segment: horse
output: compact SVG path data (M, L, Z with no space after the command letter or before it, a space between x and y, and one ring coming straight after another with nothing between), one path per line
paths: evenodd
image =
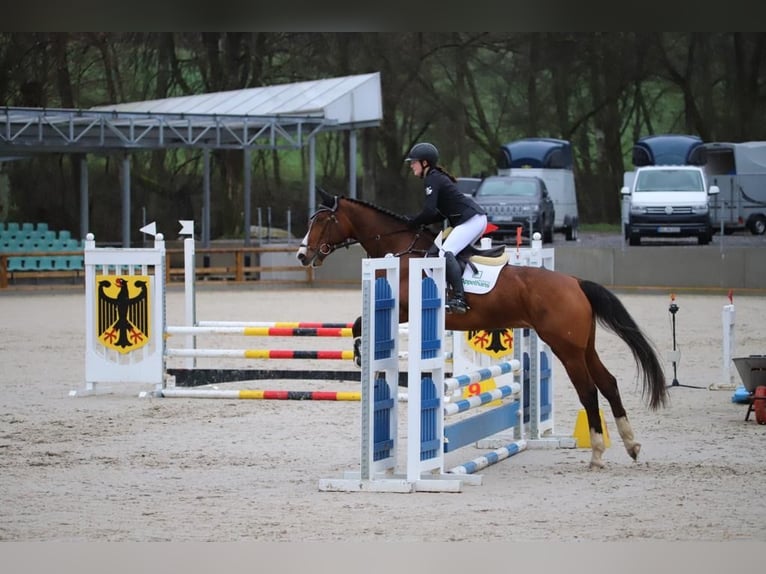
M652 411L667 405L668 393L664 373L654 347L616 295L598 283L545 268L505 265L491 291L481 295L466 293L469 310L466 314L446 314L445 328L456 331L525 328L533 329L561 362L587 415L591 445L590 468L603 468L604 440L598 401L599 391L608 402L624 447L631 458L637 460L641 445L636 439L621 399L616 379L602 363L595 346L597 323L614 333L629 347L642 381L642 396ZM410 258L427 256L437 236L428 228L413 228L406 217L363 200L331 195L320 189L321 204L309 219L309 227L296 255L303 266L319 266L337 249L359 243L364 248L368 257L379 258L391 254L400 258L400 323L408 322L408 263Z

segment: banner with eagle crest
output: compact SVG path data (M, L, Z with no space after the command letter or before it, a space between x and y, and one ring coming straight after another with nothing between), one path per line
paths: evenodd
M500 359L513 353L513 328L506 329L484 330L470 330L465 333L466 340L470 348L479 353L490 356L494 359Z
M97 292L95 313L96 323L96 332L99 342L107 348L126 354L145 346L150 341L150 318L151 309L149 291L150 276L140 275L116 276L96 275Z

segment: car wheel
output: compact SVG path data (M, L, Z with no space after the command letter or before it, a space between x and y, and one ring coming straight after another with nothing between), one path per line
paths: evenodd
M766 231L766 218L762 215L753 215L748 222L748 227L753 235L763 235Z
M701 245L707 245L710 243L711 239L711 235L710 233L706 233L704 234L700 234L698 237L698 244Z
M554 234L553 227L552 225L543 229L542 239L543 243L552 243L554 240Z
M641 244L640 240L640 236L630 236L629 239L629 245L632 246L640 246Z
M566 241L577 241L578 231L577 225L570 225L565 228L565 237Z

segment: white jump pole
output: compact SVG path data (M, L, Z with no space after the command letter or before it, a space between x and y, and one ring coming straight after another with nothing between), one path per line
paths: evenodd
M729 304L723 306L722 313L722 375L720 383L710 385L710 390L726 390L735 389L736 385L732 368L732 362L735 352L735 327L736 311L733 302L732 292L730 290L729 295Z

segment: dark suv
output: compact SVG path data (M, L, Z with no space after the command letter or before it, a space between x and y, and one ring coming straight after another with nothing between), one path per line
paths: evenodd
M478 187L481 182L481 178L473 177L458 177L456 184L459 191L466 195L473 197Z
M489 222L499 227L489 235L495 240L507 243L515 243L516 229L521 227L522 235L528 239L536 230L541 233L543 243L553 242L554 220L554 206L544 182L541 178L530 176L491 176L482 180L474 195L475 200L487 211Z

